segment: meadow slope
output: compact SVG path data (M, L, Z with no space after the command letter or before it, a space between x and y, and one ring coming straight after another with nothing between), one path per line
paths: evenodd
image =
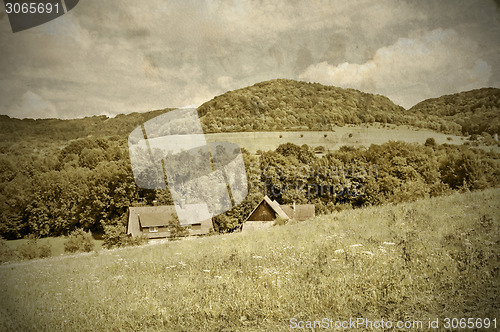
M407 203L344 211L303 222L274 227L267 231L227 234L110 251L103 250L98 253L0 266L0 330L88 331L93 330L122 331L181 331L289 330L291 317L300 320L365 318L391 320L422 320L450 317L497 317L500 311L499 244L500 188L478 192L458 194Z

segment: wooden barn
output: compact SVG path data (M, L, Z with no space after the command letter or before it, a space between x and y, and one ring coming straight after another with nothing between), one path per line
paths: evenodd
M279 217L286 221L293 219L302 221L315 216L315 208L314 204L302 204L280 205L275 201L273 201L266 195L258 205L254 209L243 223L242 231L246 231L267 228L273 225L275 220Z
M170 205L166 206L151 206L129 207L129 217L127 229L127 234L134 236L139 236L144 235L150 238L164 238L169 237L171 226L179 220L175 206ZM180 225L188 227L189 235L203 235L209 233L213 228L212 219L210 216L207 206L202 204L186 205L185 212L181 219ZM191 223L182 222L182 220L201 220L203 221Z

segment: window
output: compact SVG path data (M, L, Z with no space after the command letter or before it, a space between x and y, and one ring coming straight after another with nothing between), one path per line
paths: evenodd
M152 227L149 227L149 232L158 232L158 227L156 226Z
M192 224L191 227L192 230L201 230L201 224Z

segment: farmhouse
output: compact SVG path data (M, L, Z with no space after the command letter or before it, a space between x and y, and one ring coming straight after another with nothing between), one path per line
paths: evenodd
M302 221L315 216L315 208L314 204L298 204L280 205L275 201L273 201L266 195L250 214L244 222L242 227L242 231L249 231L259 229L267 228L273 225L275 220L279 217L285 221L285 222L291 219Z
M127 233L134 237L144 235L149 238L162 238L169 237L171 228L179 221L178 215L175 206L170 205L166 206L151 206L129 207L129 217L127 229ZM207 206L203 204L189 204L179 211L183 216L182 220L202 220L194 222L180 222L180 226L186 226L189 231L189 235L203 235L209 233L213 228L212 219L209 213Z

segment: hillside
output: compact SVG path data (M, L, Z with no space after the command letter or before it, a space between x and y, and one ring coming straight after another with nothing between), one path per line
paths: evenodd
M438 98L428 99L421 102L412 107L409 111L416 114L435 116L460 125L462 133L466 135L471 134L481 134L485 132L491 135L500 133L500 89L492 88L484 88L455 94L442 96Z
M500 132L500 89L480 89L424 101L407 110L395 104L386 97L362 92L357 90L291 80L275 79L225 93L201 105L198 110L205 133L234 132L280 131L314 130L319 131L329 131L339 126L381 123L381 124L408 125L419 128L425 128L448 134L481 134L485 132L492 134ZM29 142L30 146L57 141L61 142L91 136L101 137L118 136L125 139L132 130L142 123L171 109L165 109L140 113L121 114L111 119L103 115L70 120L52 119L16 119L0 114L0 153L14 142L18 143Z
M342 126L346 124L356 124L378 122L389 122L400 121L404 124L404 109L390 101L387 97L365 93L356 90L290 80L277 79L259 83L252 86L228 92L205 103L199 107L199 113L206 129L210 132L257 131L290 130L296 129L315 130L328 130L335 126Z
M211 133L218 132L310 130L330 130L335 127L351 124L355 125L376 123L400 125L408 125L419 128L425 128L449 134L462 134L467 131L461 129L464 122L457 117L453 118L444 117L437 112L425 113L416 108L409 110L395 104L386 97L367 93L352 89L344 89L332 86L325 86L318 83L311 83L282 79L276 79L259 83L252 86L228 92L212 99L199 107L199 112L206 131ZM486 89L485 94L467 93L463 96L466 104L475 105L483 102L483 98L491 98L498 106L498 89ZM498 118L498 114L493 112L492 116Z
M319 217L305 222L274 227L267 231L229 234L154 245L0 266L0 330L9 331L47 330L110 331L289 331L293 322L328 319L335 321L363 318L373 321L409 321L425 325L408 325L405 330L424 330L429 320L439 319L439 330L452 330L445 327L445 317L463 317L488 318L491 330L493 317L498 319L500 290L498 262L500 234L500 189L421 200L415 202L344 211ZM358 330L373 330L360 325Z
M109 118L105 115L66 120L60 119L17 119L4 115L0 115L0 141L4 147L16 142L31 142L35 141L48 143L53 142L67 141L90 136L104 137L109 136L119 136L126 139L131 131L144 122L169 110L168 109L140 113L120 114L113 118Z

